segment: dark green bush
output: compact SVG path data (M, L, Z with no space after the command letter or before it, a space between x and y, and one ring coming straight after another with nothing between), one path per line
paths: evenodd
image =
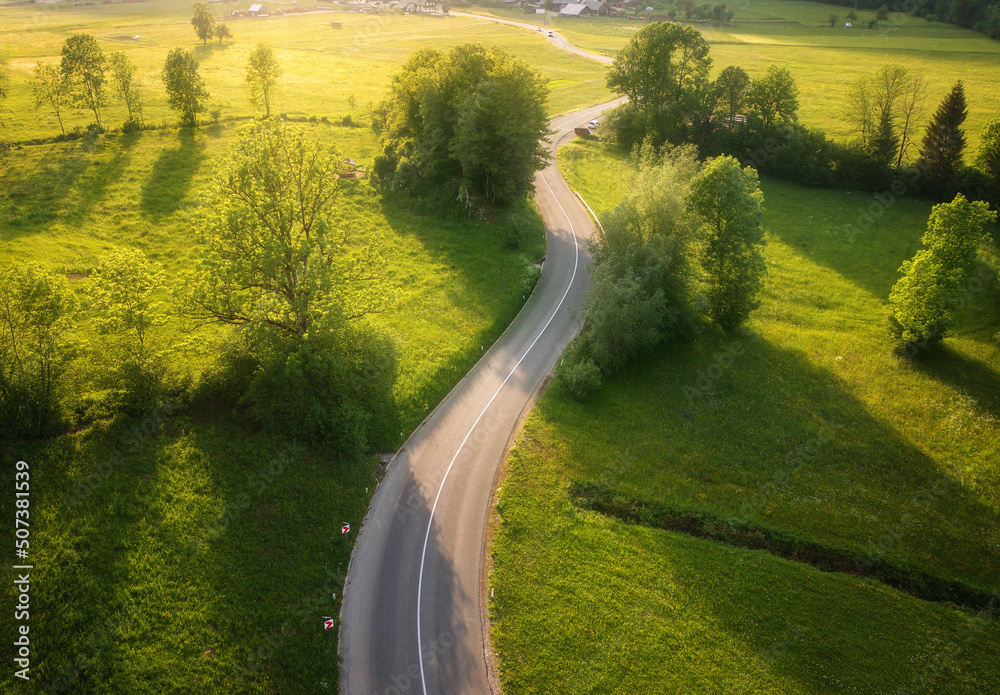
M577 362L567 363L565 367L560 369L558 375L563 382L570 396L576 400L583 401L600 388L602 382L600 369L590 359Z

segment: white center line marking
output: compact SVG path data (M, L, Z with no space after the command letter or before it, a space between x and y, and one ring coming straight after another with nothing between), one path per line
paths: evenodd
M537 336L532 342L490 399L463 439L447 468L440 484L433 503L424 539L418 576L417 617L417 636L422 692L426 695L426 687L421 635L421 612L422 582L427 546L437 504L448 476L459 454L470 436L495 399L551 323L561 308L575 279L578 267L579 249L575 231L568 215L543 175L541 179L563 213L573 237L575 255L573 273L564 293L557 306Z

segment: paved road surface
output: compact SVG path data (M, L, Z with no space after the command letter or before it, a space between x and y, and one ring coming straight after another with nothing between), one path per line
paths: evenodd
M547 257L537 289L508 330L405 442L375 494L355 548L345 588L339 648L342 657L341 692L350 695L456 694L483 695L491 692L486 662L486 617L481 609L481 571L484 531L496 471L521 414L579 327L570 312L579 310L588 284L586 243L594 223L564 182L554 161L536 176L536 200L547 228ZM552 119L552 154L558 144L573 137L573 128L600 116L608 103Z
M542 33L552 44L569 52L587 58L610 65L614 59L605 56L582 50L573 45L561 35L554 31L544 27L538 32L538 25L478 14L467 13L451 10L450 14L459 16L470 17L501 23L535 32ZM553 32L553 36L548 36L549 31Z

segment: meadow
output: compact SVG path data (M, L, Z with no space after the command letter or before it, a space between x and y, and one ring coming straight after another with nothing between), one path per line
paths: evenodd
M1000 102L994 86L1000 82L1000 44L976 32L895 12L883 28L865 29L874 12L861 10L855 28L843 28L843 17L851 8L794 0L744 0L726 5L735 13L731 26L716 27L709 24L695 24L711 47L713 77L729 64L743 67L752 77L763 73L771 63L788 67L799 89L799 120L807 126L820 128L836 140L848 140L853 134L845 112L848 90L853 81L887 63L902 64L925 78L929 90L918 120L922 128L956 80L963 80L969 111L966 129L969 153L974 152L984 126L1000 114ZM613 58L646 21L602 18L553 18L550 25L578 48ZM541 22L540 18L514 11L488 10L496 15L527 22ZM838 28L831 28L827 18L832 13L842 17Z
M350 550L381 470L374 454L350 461L331 451L249 431L220 412L218 404L181 395L146 419L103 418L48 441L0 443L4 468L21 458L31 465L32 655L30 693L334 692L338 688L337 631L323 629L323 616L337 616ZM214 203L210 188L240 127L254 116L243 78L246 55L257 40L272 42L284 71L275 108L314 139L367 167L376 144L368 113L402 63L419 47L447 48L469 41L499 44L542 68L550 86L553 114L605 99L601 67L551 48L539 37L471 19L334 13L232 23L233 40L202 46L189 23L190 4L154 0L140 4L0 6L0 50L14 74L3 139L24 144L0 155L0 264L32 260L71 279L71 286L84 301L88 276L102 255L114 247L138 248L165 267L168 285L176 286L199 250L198 219ZM516 251L505 248L498 233L505 219L424 210L373 189L367 180L342 182L335 223L355 240L379 243L400 302L371 321L396 347L399 373L394 390L400 431L384 446L397 447L505 328L527 298L529 267L545 254L542 221L529 203L520 212L529 220L526 240ZM126 114L112 98L104 116L112 132L59 142L55 116L32 105L29 84L35 61L57 62L64 38L78 31L93 32L106 52L125 50L143 78L146 130L131 135L116 131ZM155 333L178 383L197 383L232 337L228 330L211 326L196 328L174 315ZM178 129L158 75L168 50L178 45L195 51L211 97L200 128ZM66 130L84 129L92 120L90 112L66 111ZM85 341L93 336L85 301L73 337ZM94 368L82 352L72 374ZM13 516L12 497L0 501L1 513ZM13 583L4 581L3 602L13 600ZM6 649L0 660L13 667ZM341 124L347 114L357 126Z
M871 560L987 593L1000 590L995 568L1000 536L1000 358L995 335L1000 327L999 255L994 241L982 251L950 337L931 355L913 360L899 356L890 347L883 311L899 265L918 248L931 204L899 199L866 230L854 225L874 198L848 192L811 190L764 179L767 277L761 305L742 331L729 335L707 325L692 343L665 346L609 380L584 404L571 400L557 381L539 403L511 451L498 509L502 522L494 543L494 642L509 692L606 692L779 693L992 692L1000 682L1000 670L992 656L1000 645L1000 605L972 607L923 600L857 573ZM792 538L858 559L858 572L829 572L769 554L613 518L588 509L588 489L624 504L672 510ZM600 216L621 198L615 174L627 159L605 143L578 140L560 150L562 171Z
M206 113L219 110L223 118L253 115L244 78L247 56L258 41L272 45L283 71L274 110L296 117L317 115L340 119L349 114L360 121L381 98L392 77L413 52L423 47L445 50L464 43L496 44L537 67L550 85L549 108L553 116L606 100L610 95L604 85L603 66L552 47L543 38L521 30L469 18L422 15L376 15L353 12L307 13L255 20L227 21L234 39L203 45L190 25L190 7L166 0L152 0L143 3L78 6L68 3L0 6L0 55L6 59L12 74L11 93L5 104L11 111L4 137L12 142L59 135L59 125L49 108L34 109L30 89L35 62L58 63L63 41L74 32L86 31L95 35L105 52L123 51L136 66L144 89L144 119L149 123L176 122L176 114L169 111L160 75L167 52L176 45L192 50L200 63L200 72L210 93ZM94 118L88 112L68 110L67 129L86 126ZM125 109L110 99L107 121L114 128L126 118ZM228 3L212 6L228 13L234 6ZM341 22L342 29L331 29L330 21Z

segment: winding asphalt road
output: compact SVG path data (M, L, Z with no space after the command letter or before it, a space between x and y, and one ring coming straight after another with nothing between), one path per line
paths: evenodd
M489 643L481 580L485 527L497 469L521 416L579 327L570 312L579 312L588 283L587 239L595 226L558 171L554 153L559 144L573 137L573 128L598 117L612 102L552 119L552 163L535 177L535 198L547 228L547 255L541 279L526 305L504 334L415 431L396 455L374 496L355 547L344 591L339 648L342 660L341 692L347 695L462 694L485 695L491 692L486 656Z

